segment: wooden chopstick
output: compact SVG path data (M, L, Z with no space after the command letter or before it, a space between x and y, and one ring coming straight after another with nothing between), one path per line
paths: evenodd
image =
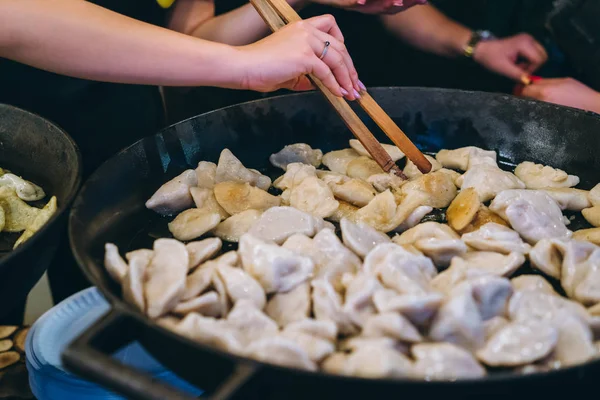
M308 76L315 85L326 97L342 118L348 127L371 155L386 172L392 171L406 179L399 169L380 144L344 99L334 96L317 77L310 75ZM361 96L358 103L392 141L421 172L426 173L432 169L431 164L420 151L371 96L366 91L362 91ZM284 0L249 0L272 31L276 31L289 23L300 21L300 17L290 5Z

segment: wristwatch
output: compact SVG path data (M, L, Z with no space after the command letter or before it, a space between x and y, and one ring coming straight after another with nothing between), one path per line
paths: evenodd
M468 58L472 58L475 52L475 48L479 42L497 39L490 31L486 30L478 30L473 32L471 38L467 44L464 49L464 56Z

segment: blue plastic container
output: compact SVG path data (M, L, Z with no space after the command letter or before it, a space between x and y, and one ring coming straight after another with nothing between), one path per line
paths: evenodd
M70 297L47 312L31 327L26 342L26 361L31 389L37 400L115 400L124 398L93 383L84 380L66 371L61 362L61 355L65 347L74 339L109 310L110 306L96 288L92 287ZM140 344L134 343L115 353L114 357L123 363L145 372L166 383L195 396L201 395L202 391L189 384L165 368L146 352Z

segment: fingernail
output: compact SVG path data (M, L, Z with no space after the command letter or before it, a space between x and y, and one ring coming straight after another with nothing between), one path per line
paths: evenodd
M399 1L395 1L394 0L393 5L397 7L402 7L403 5L403 1L401 0L397 0Z
M358 0L357 3L359 5L364 5L366 4L366 0Z
M359 93L354 89L353 88L354 95L356 98L360 98L361 97Z
M366 91L367 89L365 85L359 80L358 79L358 84L361 90Z
M348 91L343 88L341 88L341 92L343 96L347 96L349 93Z

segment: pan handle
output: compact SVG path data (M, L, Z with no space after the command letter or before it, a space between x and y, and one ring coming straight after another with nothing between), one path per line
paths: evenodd
M116 309L112 309L71 343L62 354L62 360L67 369L86 379L96 382L128 398L139 400L191 400L197 398L158 380L146 373L135 369L109 356L119 349L135 341L136 332L140 331L141 323L134 318ZM220 400L234 398L242 388L257 372L257 368L250 365L239 364L233 367L233 372L222 379L216 390L209 394L203 394L200 398L210 400Z

